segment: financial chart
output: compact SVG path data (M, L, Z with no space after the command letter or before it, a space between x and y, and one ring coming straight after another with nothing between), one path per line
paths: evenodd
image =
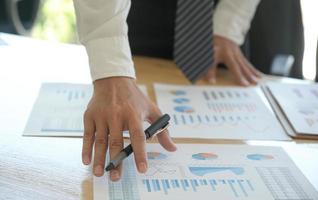
M26 126L24 131L24 135L60 136L82 136L84 130L83 119L83 115L86 109L88 103L92 95L92 89L91 85L85 84L57 83L44 83L41 87L38 97L34 105ZM146 88L143 86L138 86L144 94L147 94ZM125 136L127 136L128 132L125 132Z
M107 174L100 178L94 177L94 192L95 200L104 199L115 200L120 199L125 200L131 199L135 200L152 199L177 199L181 197L186 200L189 199L224 199L231 200L242 199L291 200L313 200L318 198L317 193L314 189L284 152L279 148L253 147L241 145L178 145L178 152L174 153L164 152L160 146L152 143L148 148L149 170L144 174L138 174L136 171L133 156L124 161L123 178L117 182L113 182L109 180Z
M155 84L155 89L158 106L163 112L171 115L172 119L171 121L172 125L170 129L172 137L182 137L186 138L190 137L203 138L238 139L260 139L269 140L273 139L280 140L288 140L289 138L285 133L274 113L272 111L259 87L251 87L247 88L239 87L222 87L200 86L183 86L160 84Z
M273 83L269 83L268 87L271 93L277 102L295 131L302 134L318 134L318 84L291 84Z

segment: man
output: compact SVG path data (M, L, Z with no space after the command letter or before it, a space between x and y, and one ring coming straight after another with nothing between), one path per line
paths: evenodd
M142 122L146 120L152 123L162 115L158 107L140 92L135 81L135 74L127 34L128 29L126 20L131 4L130 0L74 0L80 40L85 46L88 53L94 88L93 96L84 115L84 132L82 158L84 164L89 164L92 159L92 150L94 144L94 162L93 171L96 176L103 176L106 153L108 146L111 159L120 152L123 147L123 140L122 131L129 129L131 141L134 151L136 165L139 172L145 173L147 169L147 160L145 148L145 135L143 131ZM257 82L259 74L245 58L239 49L239 45L243 43L244 38L259 1L255 0L223 0L218 4L214 17L214 33L215 65L219 63L225 63L234 74L238 83L244 85ZM158 135L159 142L167 151L175 151L176 147L170 138L167 131ZM114 181L119 180L121 173L121 166L110 172L110 178ZM205 76L211 82L215 82L216 67L213 67Z

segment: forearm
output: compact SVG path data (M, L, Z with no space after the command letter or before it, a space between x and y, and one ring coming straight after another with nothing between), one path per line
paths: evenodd
M126 19L130 8L131 0L106 0L108 1L100 0L74 0L74 4L76 13L78 33L80 41L86 48L89 59L91 74L93 81L98 79L117 76L123 76L135 78L135 73L130 49L128 39L128 28L126 23Z
M217 6L215 11L213 20L214 28L214 34L220 36L227 38L239 45L243 44L246 35L249 30L251 22L253 18L260 0L221 0Z

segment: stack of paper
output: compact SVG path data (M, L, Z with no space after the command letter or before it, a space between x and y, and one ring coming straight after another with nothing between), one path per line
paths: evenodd
M269 99L275 109L275 111L286 128L290 130L288 133L293 137L297 137L318 138L318 84L294 84L272 83L267 83L265 90L267 90Z

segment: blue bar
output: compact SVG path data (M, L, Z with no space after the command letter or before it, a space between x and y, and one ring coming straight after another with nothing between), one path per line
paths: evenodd
M175 114L173 115L175 124L178 125L178 123L177 116Z
M152 180L152 184L154 191L158 191L157 186L155 180Z
M175 180L176 186L178 189L180 186L178 180Z
M226 184L226 181L224 180L220 180L218 181L224 184Z
M252 185L249 180L246 180L247 183L252 191L254 191L254 187Z
M215 185L214 182L214 180L209 180L209 182L211 186L213 191L216 191L216 189L214 185Z
M167 187L164 180L161 180L162 186L163 189L165 194L167 195L168 194L167 191Z
M216 123L218 120L216 116L215 116L213 116Z
M185 179L184 182L185 182L185 186L188 187L189 187L189 183L188 180Z
M194 181L195 186L199 186L198 182L199 181L195 180Z
M209 121L210 123L210 119L208 115L205 115L205 117L208 123Z
M242 180L238 180L238 183L246 198L248 195L242 183L244 181Z
M174 180L170 180L172 187L172 188L176 188L176 186Z
M155 180L158 191L162 190L161 189L159 182L159 180L155 179L157 180Z
M167 179L165 179L165 182L168 189L170 189L170 185Z
M147 187L147 191L150 192L151 192L151 189L149 180L145 180L144 178L143 182L146 186Z
M190 122L193 123L194 123L193 116L191 115L189 115Z
M76 90L74 97L76 99L78 99L78 95L79 96L77 91Z
M204 185L207 185L207 181L204 179L203 181Z
M236 198L237 197L238 197L237 191L235 189L233 185L233 182L231 182L235 180L228 180L228 182Z
M214 185L217 185L217 181L214 179L212 180Z
M71 101L72 99L72 97L73 95L71 91L68 93L68 101Z
M191 185L194 192L197 192L195 184L193 179L191 180L190 181Z
M187 124L185 119L184 115L181 115L181 116L183 123L183 124Z
M187 191L185 184L185 181L183 180L181 180L181 184L183 189L185 190L183 191Z
M197 117L200 123L202 123L202 120L200 115L197 115Z

